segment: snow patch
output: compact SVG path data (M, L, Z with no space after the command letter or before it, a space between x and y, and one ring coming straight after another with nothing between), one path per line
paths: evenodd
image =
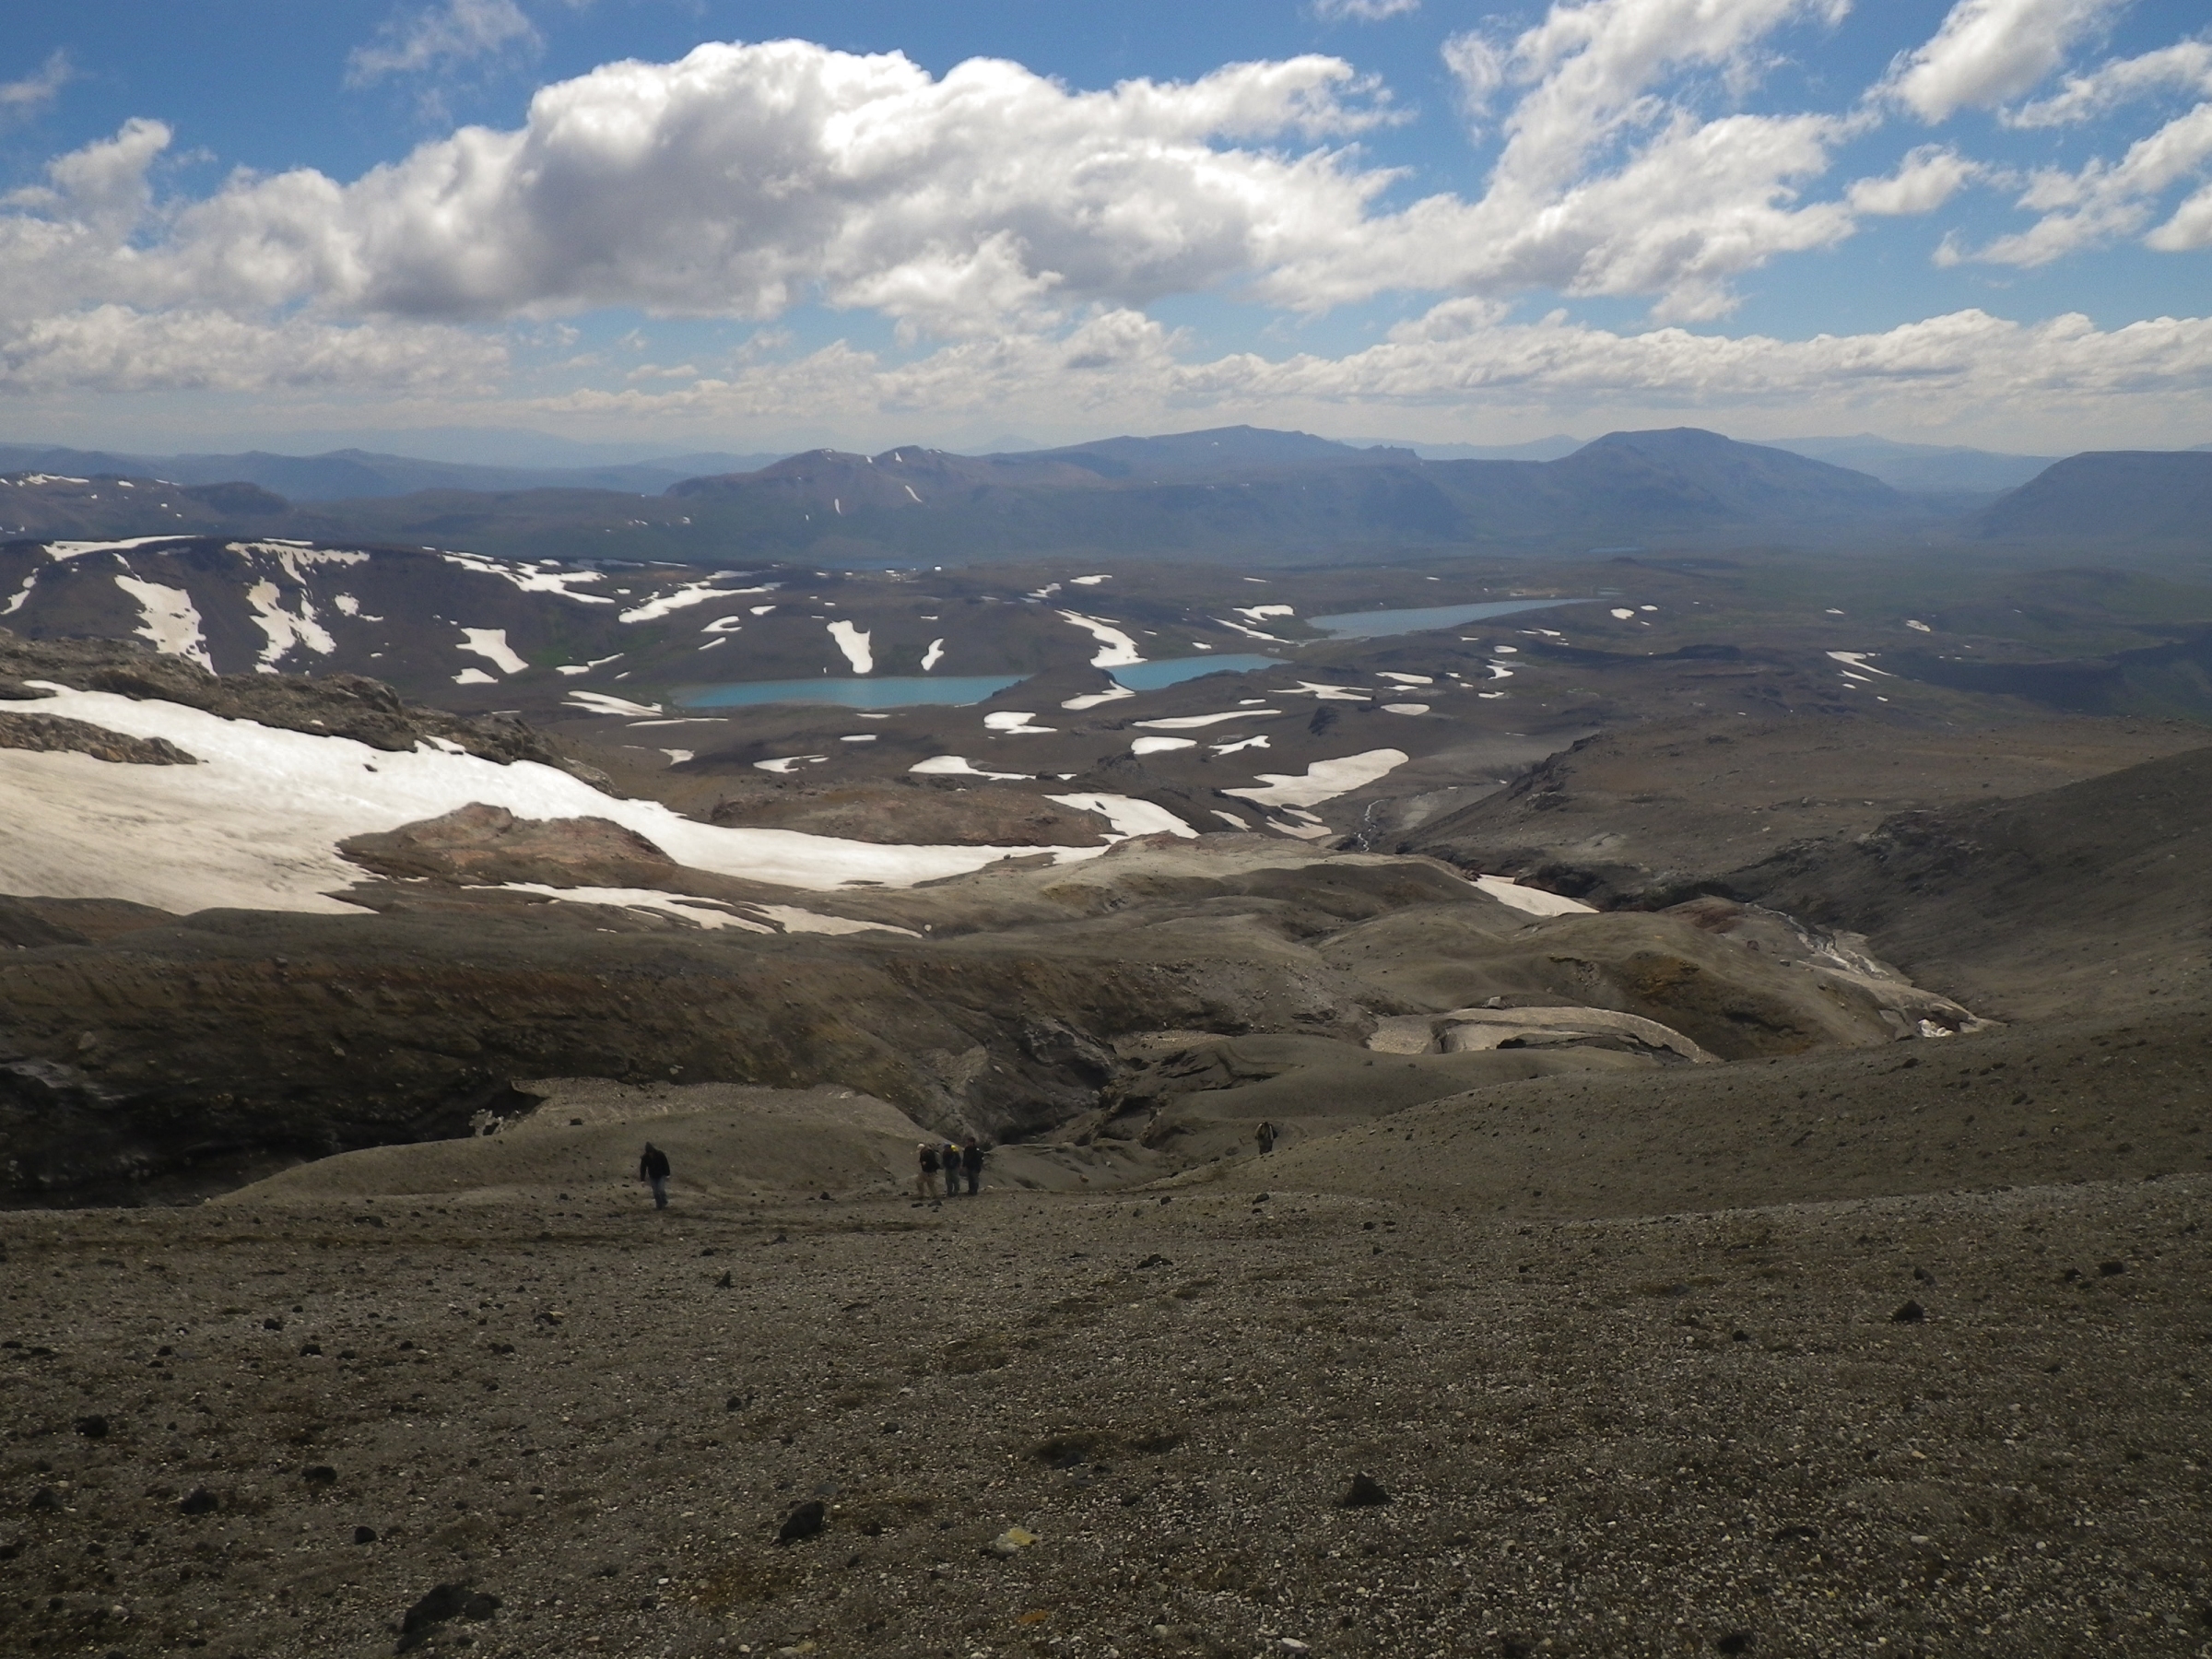
M1312 695L1319 700L1370 701L1371 694L1360 688L1300 681L1297 683L1296 690Z
M1492 899L1530 914L1546 917L1581 913L1595 913L1595 907L1563 896L1520 885L1514 878L1489 875L1476 877L1474 884Z
M1376 677L1402 685L1410 686L1425 686L1436 683L1435 677L1392 671L1380 671Z
M585 690L576 690L568 693L565 700L566 705L595 714L649 716L661 714L665 712L660 704L641 704L607 694Z
M1101 648L1090 658L1090 665L1100 668L1133 665L1146 661L1134 640L1128 633L1105 621L1069 610L1062 610L1057 613L1070 624L1091 633Z
M486 658L505 674L510 675L524 671L529 665L507 644L506 630L462 628L465 642L458 649Z
M773 591L775 584L732 589L717 585L734 578L726 574L682 585L619 614L618 620L628 625L653 620L712 599L758 594Z
M1255 623L1276 617L1291 617L1295 615L1295 607L1286 604L1269 604L1258 606L1232 607L1235 614Z
M496 677L476 667L467 667L453 677L453 684L460 685L498 684Z
M1197 740L1194 739L1152 735L1135 738L1130 747L1132 754L1138 756L1196 747Z
M1379 705L1383 712L1400 715L1415 716L1426 714L1430 711L1431 705L1426 703L1400 702Z
M125 574L114 577L117 587L138 601L143 618L133 633L150 641L159 653L188 659L213 673L215 669L205 642L200 616L186 590L145 581Z
M335 641L317 620L312 602L302 588L298 600L298 613L285 610L281 592L274 582L265 578L249 590L246 596L254 613L254 620L267 641L255 665L259 673L277 674L276 663L297 647L327 655L335 652Z
M913 930L890 924L821 914L795 906L778 904L752 903L747 908L776 922L786 933L806 933L842 935L877 931L914 937L922 936Z
M965 757L955 755L940 755L928 758L908 768L910 774L974 777L997 781L1028 781L1030 775L977 770Z
M1210 745L1213 754L1227 755L1252 748L1265 748L1272 747L1267 735L1258 735L1237 740Z
M797 765L806 763L826 763L829 759L827 755L802 755L775 758L753 762L756 769L781 775L789 773Z
M986 714L983 718L983 724L987 729L1002 735L1050 735L1058 729L1030 724L1034 718L1033 712L1001 711Z
M561 901L656 912L682 918L708 929L734 928L765 935L774 930L763 923L750 920L722 901L652 889L594 887L559 888L538 883L507 883L485 889L537 894Z
M1047 800L1078 810L1094 813L1107 818L1117 835L1126 837L1159 833L1194 839L1199 833L1180 818L1151 802L1112 794L1072 794L1046 795Z
M368 563L372 556L366 551L316 549L304 543L284 540L265 540L255 542L235 542L227 544L227 550L242 558L263 557L275 559L295 583L305 583L307 570L324 565L347 566Z
M1250 800L1264 806L1308 806L1324 802L1380 779L1410 759L1406 752L1393 748L1382 748L1312 763L1302 775L1258 773L1260 787L1222 790L1222 794Z
M504 561L473 554L446 552L438 555L446 562L477 573L494 576L508 582L524 593L550 593L580 604L611 605L617 602L607 595L573 591L577 585L605 581L605 573L598 571L570 571Z
M1068 579L1073 585L1094 586L1111 579L1111 575L1100 573L1075 577Z
M1201 728L1240 719L1279 716L1282 711L1264 708L1251 709L1241 708L1230 712L1201 715L1176 717L1165 717L1136 721L1131 724L1139 728L1163 730L1189 730Z
M1897 677L1892 672L1874 667L1867 659L1873 653L1830 651L1826 653L1830 658L1861 673L1880 676L1887 677Z
M827 623L827 631L848 661L856 676L871 674L874 665L870 632L860 629L853 622L842 619Z
M565 676L573 676L586 674L601 666L618 660L625 653L618 653L605 658L591 660L580 665L562 665L556 667L556 672Z
M1081 695L1063 701L1060 708L1073 712L1081 712L1112 701L1134 697L1135 692L1116 683L1102 692Z
M100 552L120 552L186 538L172 534L109 541L56 541L44 544L45 550L51 559L57 562ZM88 482L88 480L64 480L73 482Z

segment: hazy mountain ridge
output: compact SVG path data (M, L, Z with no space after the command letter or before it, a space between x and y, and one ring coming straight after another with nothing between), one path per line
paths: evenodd
M2058 457L1994 452L1965 446L1927 444L1898 441L1866 432L1846 437L1821 437L1766 441L1770 446L1867 474L1901 491L1921 496L1949 497L1998 494L2027 483Z
M1896 475L1958 486L1948 494L1918 493L1785 446L1745 443L1695 428L1608 434L1554 459L1426 459L1404 446L1357 446L1302 433L1231 428L976 456L907 445L868 455L821 448L745 469L676 478L650 465L557 471L462 466L349 451L319 456L179 457L212 473L248 460L260 477L219 485L102 475L93 464L131 459L80 451L0 449L0 461L26 464L0 494L0 535L94 538L175 533L229 533L364 544L463 547L505 556L710 563L799 559L850 567L989 560L1040 556L1306 560L1453 547L1547 553L1645 542L1826 545L1854 536L1898 542L1926 537L2173 541L2204 521L2203 452L2141 453L2126 480L2108 477L2116 463L2057 464L2001 500L1963 487L2015 474L2036 460L1844 439Z
M41 472L84 477L156 478L191 487L233 481L253 484L295 501L319 502L399 496L432 489L505 491L536 488L579 488L653 495L707 468L764 466L774 458L764 454L689 453L635 463L569 466L500 465L448 462L348 447L307 456L267 452L154 455L34 445L0 445L0 471Z
M2106 541L2194 541L2200 545L2212 539L2212 451L2124 451L2084 453L2061 460L1978 515L1976 532L1984 538L2035 540L2068 537Z

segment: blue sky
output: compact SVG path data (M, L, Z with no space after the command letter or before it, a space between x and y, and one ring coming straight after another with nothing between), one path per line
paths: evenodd
M2212 441L2212 33L2201 5L2089 0L1590 0L1503 10L1418 0L1092 7L582 0L80 3L18 19L0 53L0 439L202 449L314 432L486 425L689 450L1063 439L1247 421L1346 435L1489 442L1630 425L1695 423L1755 438L1850 430L2034 451Z

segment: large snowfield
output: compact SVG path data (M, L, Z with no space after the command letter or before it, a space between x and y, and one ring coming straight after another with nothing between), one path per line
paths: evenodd
M116 765L80 754L0 749L0 890L63 898L119 898L182 913L218 906L358 914L356 908L328 895L367 877L335 850L348 836L388 830L481 802L535 819L594 817L613 820L644 836L685 866L817 891L859 881L899 887L975 869L1006 856L1033 855L1035 848L881 845L773 830L717 828L683 818L658 803L614 798L558 770L527 761L505 765L428 745L402 753L229 719L170 703L56 688L26 711L78 720L128 735L166 738L202 761L193 766ZM1102 847L1058 850L1062 861L1094 856Z

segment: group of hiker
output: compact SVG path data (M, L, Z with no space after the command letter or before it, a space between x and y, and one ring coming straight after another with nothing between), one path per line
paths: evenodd
M922 1198L936 1197L941 1178L943 1196L959 1195L963 1178L967 1195L978 1194L985 1154L979 1141L971 1135L964 1142L919 1143L916 1193ZM639 1180L650 1184L656 1209L667 1209L671 1163L665 1152L647 1141L639 1162Z
M941 1176L944 1196L959 1195L963 1177L967 1195L977 1194L985 1155L979 1142L971 1135L964 1144L923 1142L918 1143L916 1196L926 1199L937 1195L937 1183Z

